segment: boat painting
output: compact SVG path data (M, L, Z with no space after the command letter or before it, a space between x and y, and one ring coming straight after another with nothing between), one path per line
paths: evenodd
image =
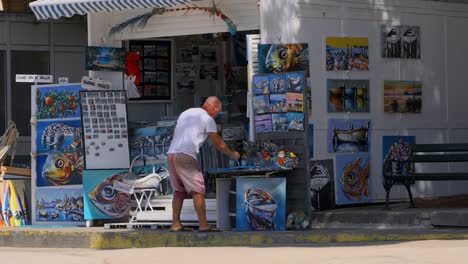
M370 120L366 119L329 119L328 131L329 135L328 138L328 152L332 153L353 152L368 152L370 147L369 136L370 138Z

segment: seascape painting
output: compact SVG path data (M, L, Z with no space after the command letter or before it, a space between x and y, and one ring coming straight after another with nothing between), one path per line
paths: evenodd
M269 75L254 75L252 79L253 85L253 89L254 95L269 94L269 85L270 87L269 79Z
M262 178L238 177L236 181L236 231L274 231L285 230L286 216L286 178Z
M370 110L369 102L370 98L369 91L369 80L349 80L331 79L327 79L327 98L328 112L332 113L337 112L369 112Z
M269 113L270 111L270 100L268 95L258 95L253 97L253 104L255 112L255 114L260 114Z
M354 152L368 152L370 148L370 119L329 119L328 126L328 152L331 153Z
M419 81L408 81L388 80L384 80L384 112L389 113L421 113L422 107L422 83Z
M309 49L307 43L300 43L298 44L258 44L258 57L259 73L279 73L299 71L305 72L306 76L309 77Z
M287 113L284 113L280 114L272 114L272 124L273 132L287 132L288 130L288 115Z
M126 48L101 47L93 47L89 46L91 47L86 47L85 66L85 70L104 71L111 71L126 72Z
M81 117L80 113L79 94L80 91L84 90L81 86L81 84L64 84L62 85L45 85L37 86L36 91L36 100L35 98L36 111L31 114L36 116L38 120L45 119L79 118Z
M286 90L289 92L299 93L303 93L304 91L305 84L303 83L305 82L304 77L304 73L302 72L292 72L286 74Z
M61 120L57 119L52 121L38 121L36 127L37 134L36 143L36 153L62 153L64 152L71 153L82 150L82 137L81 120Z
M286 93L286 99L288 111L297 112L302 112L304 111L303 102L303 94L301 93Z
M287 113L288 123L288 131L303 131L304 129L304 113L299 113L289 112Z
M81 188L71 189L37 188L35 194L35 221L42 222L72 222L77 224L75 225L84 225L84 212L83 191Z
M360 153L358 154L345 154L336 156L336 160L335 197L337 205L345 205L350 204L365 203L369 201L370 186L371 186L369 174L370 172L369 153Z
M326 71L358 71L369 70L369 55L368 38L361 38L339 37L326 37Z

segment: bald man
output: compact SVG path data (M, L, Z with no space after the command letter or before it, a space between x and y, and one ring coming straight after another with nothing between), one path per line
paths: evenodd
M222 109L222 105L219 99L214 96L209 96L201 108L192 108L185 111L179 116L175 129L174 136L168 151L168 157L169 169L171 177L171 184L174 190L172 205L173 209L173 219L171 231L178 231L188 229L181 224L180 216L183 202L191 193L193 200L194 206L197 213L199 225L199 231L219 231L215 227L211 227L207 222L206 215L205 194L206 194L203 174L198 167L197 159L197 155L201 146L208 136L212 139L217 149L224 154L234 159L238 159L241 155L236 151L231 151L222 138L217 133L216 125L214 119Z

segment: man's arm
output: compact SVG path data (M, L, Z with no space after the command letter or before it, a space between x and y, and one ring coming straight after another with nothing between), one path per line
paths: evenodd
M231 151L227 145L224 141L217 133L213 132L209 132L208 134L214 143L216 148L221 152L226 155L227 155L232 158L237 159L241 158L240 157L240 154L236 151Z

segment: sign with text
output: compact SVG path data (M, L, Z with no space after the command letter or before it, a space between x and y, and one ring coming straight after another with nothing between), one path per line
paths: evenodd
M111 88L111 82L100 79L88 77L89 76L83 76L82 79L82 83L81 81L82 87L83 87L88 90L110 90Z
M41 75L21 74L17 74L16 77L16 82L27 83L53 83L53 75Z

